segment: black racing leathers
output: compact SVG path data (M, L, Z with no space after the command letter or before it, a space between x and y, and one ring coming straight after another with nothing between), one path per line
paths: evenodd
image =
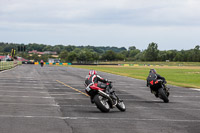
M159 79L163 80L163 83L167 83L166 82L165 78L161 76L158 74L153 73L149 73L148 77L147 78L147 86L151 85L150 82L150 81Z

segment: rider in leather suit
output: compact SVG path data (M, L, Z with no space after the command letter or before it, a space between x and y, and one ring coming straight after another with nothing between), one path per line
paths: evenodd
M150 87L152 93L153 87L150 82L150 81L159 79L163 80L163 84L165 88L166 87L165 84L167 83L164 77L163 77L158 74L157 73L155 69L150 69L149 74L147 78L147 86L151 86ZM158 97L158 95L156 92L155 96Z
M98 84L99 81L104 83L108 82L108 80L101 77L102 76L97 75L97 72L95 70L91 70L90 72L89 70L89 74L86 78L85 83L88 87L88 85L95 87L98 87L99 89Z
M92 87L97 89L98 90L99 89L98 84L99 81L105 83L109 82L108 81L108 80L101 77L102 76L97 75L97 72L94 70L90 70L89 73L90 74L86 76L85 85L86 86ZM91 103L92 101L93 97L91 97ZM87 90L86 92L88 93Z

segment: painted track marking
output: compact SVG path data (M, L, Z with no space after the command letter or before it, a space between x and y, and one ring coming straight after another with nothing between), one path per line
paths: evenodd
M88 97L89 97L89 95L79 90L68 85L58 80L55 80L58 82L64 85L65 86L67 86L69 88L73 89L73 90L82 94Z
M68 117L52 116L33 116L29 115L25 116L19 115L13 116L15 115L0 115L1 118L45 118L50 119L48 118L55 119L60 119L67 120L65 119L74 120L82 119L85 120L83 119L88 120L115 120L113 121L118 120L124 120L128 121L126 120L133 121L158 121L173 122L196 122L200 123L200 120L196 119L197 120L193 119L189 119L185 120L179 119L155 119L157 118L153 119L149 118L145 119L135 118L110 118L94 117Z

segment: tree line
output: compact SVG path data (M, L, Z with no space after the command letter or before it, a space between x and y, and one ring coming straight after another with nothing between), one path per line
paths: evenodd
M45 55L38 56L37 54L33 54L32 56L29 56L28 51L36 50L41 52L48 51L53 51L57 52L58 55L62 62L68 62L89 63L93 63L103 61L164 61L168 60L171 61L192 62L200 62L200 47L199 45L195 46L195 48L187 50L163 50L163 51L158 49L158 44L153 42L147 45L149 46L144 50L140 50L135 47L136 46L131 46L127 49L124 47L119 48L117 47L103 47L87 46L61 45L56 45L54 46L42 44L35 44L37 43L29 44L25 44L5 43L1 42L0 45L0 55L5 54L3 55L10 53L11 49L13 48L17 49L20 46L25 46L25 52L16 52L18 57L19 56L20 56L27 59L32 60L38 61L42 59L47 62L48 58L53 58L52 55L45 54Z

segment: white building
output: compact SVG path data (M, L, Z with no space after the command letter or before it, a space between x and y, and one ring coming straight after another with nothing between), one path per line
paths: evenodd
M48 63L60 63L60 59L56 59L50 58L48 59Z

